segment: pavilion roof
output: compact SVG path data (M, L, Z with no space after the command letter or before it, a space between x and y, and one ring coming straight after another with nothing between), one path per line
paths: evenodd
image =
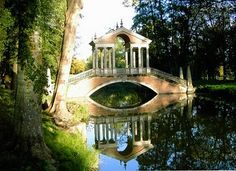
M115 30L111 30L106 34L98 38L96 38L92 41L90 43L91 46L95 46L95 44L115 44L117 36L123 38L126 43L137 44L144 45L148 45L153 41L149 39L128 29L122 26L122 27L119 28Z

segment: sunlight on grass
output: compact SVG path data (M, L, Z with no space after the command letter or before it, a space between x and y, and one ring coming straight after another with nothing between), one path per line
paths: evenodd
M49 119L45 117L43 126L45 138L46 143L51 150L54 158L58 163L57 163L59 170L87 170L97 170L98 160L98 154L95 150L87 148L86 144L80 134L75 134L69 133L56 127Z

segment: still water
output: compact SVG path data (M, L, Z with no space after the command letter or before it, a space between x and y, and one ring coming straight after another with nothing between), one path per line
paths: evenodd
M88 145L100 150L100 158L99 171L124 170L130 171L137 170L196 169L236 169L236 106L221 100L214 100L203 97L197 97L182 95L167 95L163 96L159 95L148 102L138 107L123 109L117 109L101 106L91 103L89 109L92 116L87 128L87 141Z

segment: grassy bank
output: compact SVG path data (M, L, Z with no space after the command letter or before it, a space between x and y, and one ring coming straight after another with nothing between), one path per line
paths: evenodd
M197 87L196 92L198 94L207 94L214 97L219 98L227 98L229 100L235 99L236 97L236 82L222 81L203 81L195 83L196 89Z
M49 117L49 116L44 115L43 121L43 125L45 141L48 146L52 152L53 157L56 161L56 168L59 170L69 170L73 171L75 170L84 171L95 170L97 169L98 159L98 154L95 150L91 149L89 149L84 141L84 138L79 134L69 133L63 129L59 128L54 125Z
M43 117L43 123L44 139L52 154L51 154L55 161L55 168L58 170L74 170L84 171L91 170L96 170L97 165L98 161L98 154L95 150L88 148L85 142L83 137L79 134L69 133L69 132L58 127L53 123L49 115L44 113L42 119ZM13 95L11 91L1 88L0 89L0 152L0 170L28 170L26 171L35 170L50 170L47 166L47 161L39 161L35 159L28 155L24 155L17 153L14 149L14 134L12 122L13 110L14 103L13 102Z

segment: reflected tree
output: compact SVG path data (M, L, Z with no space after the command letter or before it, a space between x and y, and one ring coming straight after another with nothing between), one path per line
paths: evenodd
M172 106L171 109L166 109L156 114L156 116L152 121L152 143L155 147L137 158L141 170L172 169L231 169L235 168L235 158L236 152L235 148L236 144L236 140L235 113L236 112L235 108L222 102L217 102L199 98L194 100L193 110L187 106Z

